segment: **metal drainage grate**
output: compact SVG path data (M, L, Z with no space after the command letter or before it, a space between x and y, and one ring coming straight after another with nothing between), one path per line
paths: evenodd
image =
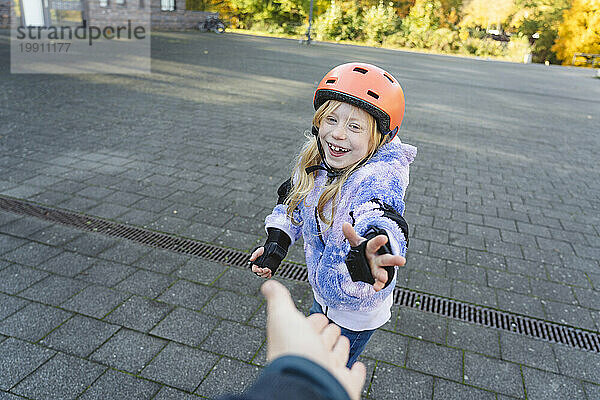
M493 309L474 305L436 296L396 287L394 291L394 304L412 308L450 318L488 327L520 334L526 336L593 352L600 353L600 337L598 333ZM248 253L204 243L198 241L108 221L103 219L37 205L23 201L0 196L0 209L20 214L32 216L84 230L127 239L150 246L196 256L240 267L247 267ZM306 267L288 262L283 262L277 276L303 282L309 281Z

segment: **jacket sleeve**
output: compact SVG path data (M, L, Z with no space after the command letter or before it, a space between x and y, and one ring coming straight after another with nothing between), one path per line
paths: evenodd
M402 183L403 179L397 179L390 177L383 182L375 176L369 176L362 183L353 202L351 215L353 220L354 227L358 235L362 236L371 225L381 229L385 229L388 235L393 254L398 255L405 256L407 247L407 238L404 233L399 224L390 217L390 212L400 216L404 214L405 203L403 199L405 188Z
M350 400L348 393L334 376L321 366L303 357L287 355L277 358L263 370L256 382L242 394L222 397L218 400L262 400L266 399L281 400Z
M299 225L294 225L287 214L287 205L279 204L274 208L272 213L265 218L265 230L269 228L278 228L285 232L290 238L292 244L299 239L302 233L302 222L300 212L296 209L293 214L294 218Z
M290 238L292 244L299 239L302 233L302 219L300 211L298 209L294 210L293 217L296 223L294 225L287 214L287 210L288 206L284 204L284 201L292 187L291 184L291 179L289 179L280 186L278 190L278 203L274 208L271 214L266 217L265 222L265 231L269 228L278 228L285 232Z

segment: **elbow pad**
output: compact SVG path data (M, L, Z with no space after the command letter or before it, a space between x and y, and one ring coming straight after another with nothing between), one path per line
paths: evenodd
M360 281L373 285L375 281L365 254L367 242L371 239L379 235L384 235L388 238L388 242L384 245L380 247L377 253L381 255L386 254L392 254L391 248L389 242L389 238L385 230L370 226L364 236L367 239L357 246L352 246L346 258L345 262L351 277L352 281L356 282ZM395 273L395 266L385 266L383 267L387 272L388 278L384 288L388 286L393 280Z
M291 241L290 237L282 230L277 228L267 228L268 236L264 246L264 250L263 254L250 264L252 264L262 268L270 268L272 275L274 275L282 260L286 257Z

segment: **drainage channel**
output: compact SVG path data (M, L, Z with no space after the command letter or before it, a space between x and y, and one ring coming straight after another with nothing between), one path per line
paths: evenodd
M596 353L600 353L600 334L573 327L480 306L419 292L404 288L396 287L393 294L394 304L419 310L478 325L511 332L538 339ZM58 209L46 207L20 200L0 196L0 209L18 214L31 216L84 230L127 239L150 246L196 256L238 267L247 267L248 254L243 252L172 235L117 223L100 218ZM309 281L306 266L283 261L278 273L279 277L304 282Z

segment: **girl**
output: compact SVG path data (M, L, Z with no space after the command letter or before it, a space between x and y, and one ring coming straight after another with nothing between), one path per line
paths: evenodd
M254 251L250 258L253 272L264 278L270 278L286 255L290 244L303 236L309 281L313 289L314 301L310 313L324 313L350 341L350 355L346 366L351 367L375 330L390 319L396 266L403 266L408 240L408 227L403 218L405 190L409 182L409 166L416 154L416 148L402 143L396 136L404 114L404 95L399 83L387 72L373 65L361 63L350 63L335 67L322 80L315 91L312 136L308 140L297 158L291 178L278 189L279 202L265 221L268 237L266 243Z

